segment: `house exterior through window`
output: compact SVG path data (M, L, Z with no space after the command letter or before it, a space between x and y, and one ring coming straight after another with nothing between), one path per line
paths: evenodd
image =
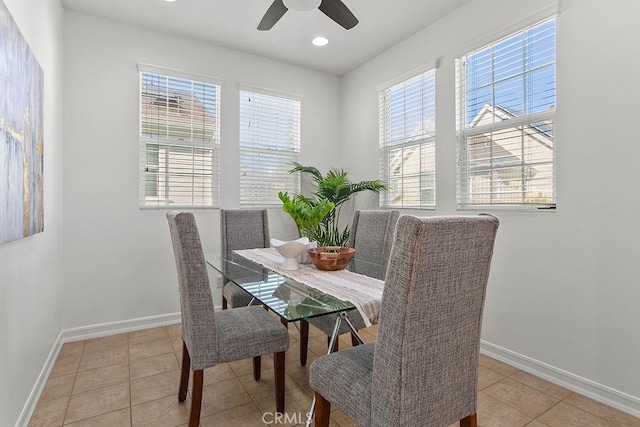
M181 207L219 207L218 177L219 173L219 133L220 85L162 72L162 70L148 69L140 66L140 207L166 206Z
M381 180L389 185L389 191L381 193L381 206L394 207L435 208L435 140L436 132L435 109L435 69L431 69L383 89L379 90L379 127Z
M556 109L556 78L555 19L549 19L460 57L457 61L457 89L458 145L457 196L459 210L488 207L533 208L544 209L555 208L554 120Z

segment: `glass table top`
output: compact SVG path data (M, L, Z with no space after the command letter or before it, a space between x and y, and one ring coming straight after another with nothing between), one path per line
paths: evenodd
M295 321L323 315L352 310L356 307L348 301L344 301L287 277L272 271L260 265L234 254L230 259L223 259L220 253L206 253L205 258L207 263L228 280L235 283L249 293L259 302L278 314L285 321ZM345 269L358 273L384 280L384 266L355 259Z

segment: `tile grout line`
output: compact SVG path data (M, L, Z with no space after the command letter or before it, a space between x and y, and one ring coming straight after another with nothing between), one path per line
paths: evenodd
M555 404L550 407L537 416L532 419L534 420L538 420L538 418L555 407L562 402L569 404L569 403L563 401L571 395L569 395L561 399L559 399L544 392L521 382L516 379L510 377L524 371L519 370L486 387L485 389L502 381L506 378L508 378L520 384L525 387L532 389L554 399L559 400ZM488 395L491 397L519 412L523 414L529 416L518 409L508 403L501 400L495 397ZM491 369L485 366L483 366L487 369ZM509 365L505 363L505 365L512 366ZM583 411L589 413L589 411ZM576 407L578 409L582 409L577 407ZM597 415L591 414L595 416ZM597 417L601 419L603 418ZM516 369L518 368L513 367ZM503 363L505 362L500 362ZM603 420L606 421L608 420Z
M533 419L543 424L544 425L548 425L546 424L540 420L537 419L541 417L545 414L550 411L558 405L564 401L562 400L561 400L555 404Z
M79 393L72 394L69 396L80 396L84 394L93 392L120 385L127 383L129 381L123 381L115 383L106 385L102 385Z
M73 390L75 387L79 370L80 363L84 354L85 347L86 343L86 339L82 345L82 349L74 375L74 379L68 399L63 418L62 422L62 426L66 425L65 424L66 419L71 399L73 395Z
M64 421L66 421L66 417L71 398L75 396L80 396L83 394L92 392L100 390L118 385L125 384L125 381L119 382L114 384L104 385L88 390L76 394L72 394L76 384L78 374L82 372L88 372L88 371L106 368L113 366L122 365L123 363L113 364L91 369L80 371L78 370L74 376L74 382L69 399L65 413L65 418L62 426L67 425ZM77 420L72 423L71 424L90 419L124 409L124 408L118 409L89 417ZM82 356L86 354L84 352L85 346L83 343L83 350L81 354L80 360L82 360ZM128 379L129 388L130 390L130 374ZM130 372L130 366L128 362L127 364ZM129 403L131 403L130 398L129 399ZM86 345L86 340L84 342ZM131 406L129 404L129 409ZM128 343L127 346L128 349ZM78 367L79 370L79 364Z
M523 411L508 403L503 401L502 400L483 391L484 394L489 397L512 409L525 416L526 417L531 418L531 419L527 424L536 419L537 417L532 416L525 413ZM499 382L495 383L494 384L494 385L498 383Z
M73 423L67 424L65 425L69 426L77 423L84 422L106 415L121 411L122 410L126 408L121 408L119 409L115 409L115 410L96 415L90 417L75 421Z
M519 371L512 374L504 378L509 378L525 386L527 386L546 395L559 401L558 403L563 401L572 394L574 393L562 387L556 385L538 377L536 377L523 371ZM566 390L570 392L570 394L560 399L542 390L537 389L522 382L512 377L521 372L523 372L534 377L546 382L563 390Z
M603 421L607 424L608 424L612 423L607 419L596 414L588 410L579 407L575 405L568 402L564 402L564 398L561 402L574 408L584 412L593 416Z
M244 390L247 394L251 401L258 409L261 414L264 415L264 414L257 404L257 403L253 397L252 397L247 388L244 384L240 379L240 378L233 368L229 366L233 373L236 379L240 384ZM263 361L261 357L261 359L261 379L262 377L262 363ZM275 371L274 373L274 381L275 379ZM243 405L239 405L235 407L238 407ZM253 371L252 373L248 375L252 375ZM216 414L211 414L214 415Z
M133 426L133 408L132 404L131 377L131 366L130 343L130 337L128 333L127 336L127 361L129 373L129 416L130 426Z
M129 379L129 386L130 394L129 398L130 402L130 422L133 427L133 411L131 387L132 382L154 377L157 376L166 374L174 371L167 371L141 377L134 380L131 379L131 364L130 353L128 353L129 365L130 378ZM179 359L178 354L175 350L172 344L172 354L173 354L178 366L178 371L181 371L181 356ZM169 352L138 358L134 359L134 361L145 360L143 359L169 354ZM169 396L160 397L138 404L134 406L139 406L147 404L151 402L163 399ZM164 326L165 330L171 341L171 338L168 332L168 326ZM188 395L186 396L190 399L191 391L187 390ZM149 340L147 341L143 341L143 342L155 341L153 340ZM179 426L183 425L183 423L180 423Z

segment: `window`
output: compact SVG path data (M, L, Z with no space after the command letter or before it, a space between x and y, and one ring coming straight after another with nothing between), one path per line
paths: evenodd
M458 167L458 209L497 207L555 209L554 122L556 102L556 76L555 19L550 19L465 55L457 60Z
M278 192L299 192L299 181L295 175L289 174L293 162L299 162L300 141L301 100L286 96L281 96L249 90L240 89L240 205L247 206L281 205L281 201L278 197Z
M379 116L381 180L389 184L389 191L381 193L381 205L391 207L414 207L435 208L435 70L433 69L379 91Z
M140 66L140 203L142 207L162 206L215 207L219 206L218 186L219 166L219 138L220 84L194 80L181 76L166 75L161 70L147 69Z

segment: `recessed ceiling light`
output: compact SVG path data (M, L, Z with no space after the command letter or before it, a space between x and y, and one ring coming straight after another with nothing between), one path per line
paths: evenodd
M177 0L164 0L167 2L174 2Z
M312 41L312 43L316 46L323 46L327 45L329 41L326 37L320 36L319 37L315 37Z

